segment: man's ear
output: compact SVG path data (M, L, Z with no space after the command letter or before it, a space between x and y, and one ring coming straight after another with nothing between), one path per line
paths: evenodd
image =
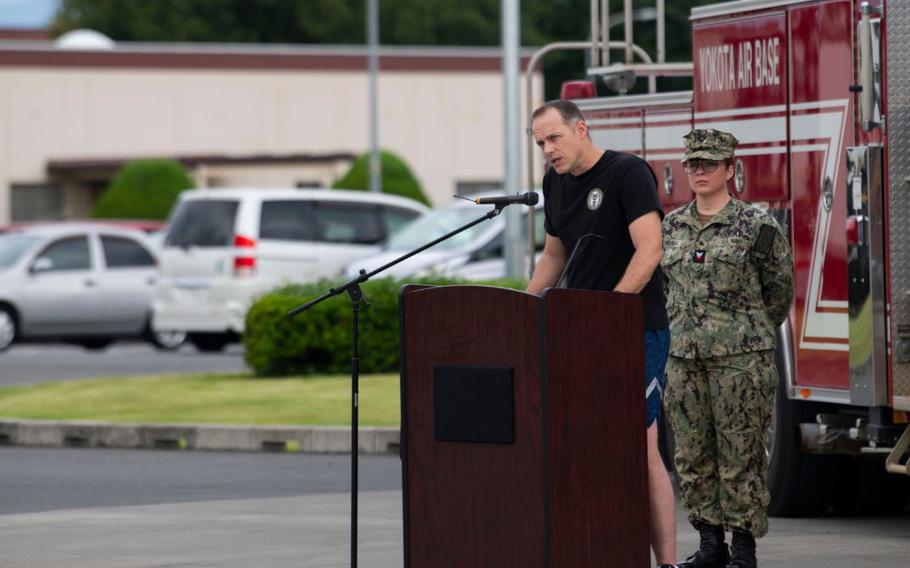
M735 174L735 168L733 164L732 163L726 167L726 181L728 182L732 180Z
M582 137L588 137L588 128L586 122L582 120L576 122L575 128L577 133Z

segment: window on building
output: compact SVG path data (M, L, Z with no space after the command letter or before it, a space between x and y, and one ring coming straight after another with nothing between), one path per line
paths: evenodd
M61 187L51 184L12 184L11 189L11 221L18 221L58 219L63 218L63 193Z

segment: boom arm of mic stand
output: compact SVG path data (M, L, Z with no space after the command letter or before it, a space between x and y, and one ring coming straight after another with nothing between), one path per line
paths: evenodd
M507 204L497 204L494 209L490 210L487 214L464 225L422 246L407 253L368 273L363 269L358 276L347 282L306 303L291 310L286 314L289 318L305 311L327 299L346 292L350 294L359 292L359 285L379 273L384 271L401 262L474 226L499 215L501 211Z

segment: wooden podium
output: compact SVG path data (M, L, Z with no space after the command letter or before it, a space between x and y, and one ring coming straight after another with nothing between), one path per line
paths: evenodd
M401 381L405 567L441 567L592 567L647 568L650 562L644 396L643 326L640 299L636 295L557 289L547 290L541 297L508 289L478 286L404 287L401 292Z

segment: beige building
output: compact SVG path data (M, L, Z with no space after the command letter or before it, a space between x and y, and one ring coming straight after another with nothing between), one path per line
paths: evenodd
M118 44L90 39L73 44L15 40L0 41L0 222L40 218L84 217L119 166L131 158L170 157L183 161L199 186L309 187L329 185L346 171L353 159L369 147L367 52L359 47L162 44ZM380 61L379 92L380 145L404 157L432 201L441 203L455 193L501 186L503 175L503 83L499 50L462 48L382 48ZM540 102L542 78L535 76L536 102Z

